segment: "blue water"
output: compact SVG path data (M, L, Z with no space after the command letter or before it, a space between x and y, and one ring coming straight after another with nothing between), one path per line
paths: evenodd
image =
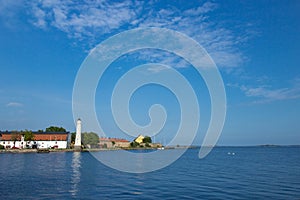
M24 154L0 154L0 199L118 199L255 199L300 199L300 147L217 147L203 160L198 159L198 149L190 149L178 160L166 168L153 172L142 174L132 174L120 172L109 168L99 162L89 153L62 152L45 154L30 153ZM234 152L236 155L229 155L228 152Z

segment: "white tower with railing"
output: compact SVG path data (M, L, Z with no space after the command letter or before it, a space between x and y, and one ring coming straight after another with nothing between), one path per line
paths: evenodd
M82 120L78 119L76 125L76 132L75 143L74 148L77 149L81 149L81 121Z

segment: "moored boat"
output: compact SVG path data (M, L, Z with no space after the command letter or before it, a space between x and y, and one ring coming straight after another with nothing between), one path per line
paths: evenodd
M37 153L49 153L51 151L48 149L37 149Z

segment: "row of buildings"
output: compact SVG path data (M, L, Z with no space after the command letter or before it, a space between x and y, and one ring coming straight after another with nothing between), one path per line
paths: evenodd
M27 131L24 132L20 131L6 131L4 132L0 131L0 148L11 149L23 149L27 148L46 149L64 149L72 147L76 149L81 149L82 145L81 136L82 136L81 129L81 119L78 119L76 123L76 128L75 141L71 146L71 136L70 132L59 132L51 132L35 131L37 132ZM140 135L134 139L132 143L129 141L124 139L100 137L99 141L97 146L93 140L93 146L101 148L128 148L131 144L135 144L133 147L150 147L159 148L163 146L158 143L152 143L150 137L147 137L148 141L144 141L145 137ZM85 147L90 148L92 144L84 144Z
M25 133L23 132L10 131L6 131L4 132L0 132L0 145L1 145L6 149L14 148L18 149L31 148L53 148L64 149L68 148L71 142L71 134L68 132L32 132L34 139L31 141L25 141Z
M14 149L37 148L41 148L41 149L45 148L50 149L48 148L57 149L65 149L70 147L71 143L71 134L68 132L32 132L33 136L33 140L29 141L25 141L25 132L8 131L2 132L0 130L0 145L7 149L16 148ZM130 141L125 139L100 137L98 145L99 148L126 148L130 147ZM143 136L139 135L134 141L142 145ZM152 142L151 147L161 147L161 144L153 144Z
M131 147L131 143L130 141L124 139L114 138L108 138L102 137L100 138L99 139L99 147L102 148L126 148ZM159 143L153 143L151 142L146 144L145 142L144 144L144 138L146 138L142 135L139 135L132 141L138 144L138 146L132 146L133 147L146 147L157 148L161 148L163 144Z
M102 148L128 148L130 145L130 141L126 140L127 139L111 138L110 138L103 137L99 138L99 147Z

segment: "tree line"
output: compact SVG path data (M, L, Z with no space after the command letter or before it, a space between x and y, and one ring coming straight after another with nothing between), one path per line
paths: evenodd
M82 145L85 147L93 148L97 148L99 145L99 138L98 134L97 134L93 132L84 132L81 134L82 140ZM74 144L75 142L76 134L74 131L71 135L71 143Z
M11 140L13 141L17 141L21 139L21 136L24 136L24 140L26 141L30 141L34 140L34 135L32 130L30 130L24 129L26 130L16 131L11 131ZM37 132L43 133L44 132L66 132L66 129L62 127L52 126L51 126L43 130L38 130Z

